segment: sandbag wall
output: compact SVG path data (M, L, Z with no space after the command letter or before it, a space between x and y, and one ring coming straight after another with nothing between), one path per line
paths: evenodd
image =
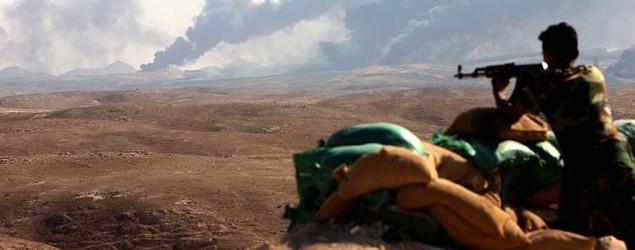
M465 130L455 127L452 135L438 131L432 137L431 142L423 142L407 129L399 125L387 123L372 123L355 125L338 130L325 141L319 141L316 148L294 154L297 187L300 201L295 207L287 206L284 217L291 220L290 231L298 228L312 220L322 221L354 214L358 217L373 217L411 230L405 233L420 234L410 239L432 242L437 241L436 230L442 227L453 241L471 249L540 249L547 246L556 249L592 249L597 239L556 230L548 229L543 219L527 210L521 210L505 204L518 202L520 196L523 203L546 205L556 203L562 165L557 142L546 126L534 117L529 117L510 127L501 126L499 131L487 131L495 137L480 136L478 131L471 128ZM631 136L627 136L632 144L635 121L618 121L619 131L631 131ZM381 209L366 209L367 204ZM412 227L413 224L426 224L421 227Z
M316 213L329 196L337 187L338 181L332 177L333 171L342 164L351 165L361 157L370 153L378 151L385 145L391 145L406 148L421 155L427 155L424 149L422 141L413 133L404 127L393 123L364 123L343 128L330 135L326 141L322 140L318 141L318 145L313 149L293 154L297 190L299 197L299 202L294 208L288 205L285 209L284 217L290 220L289 231L296 229L314 219ZM387 199L386 195L371 198L371 202L385 203Z

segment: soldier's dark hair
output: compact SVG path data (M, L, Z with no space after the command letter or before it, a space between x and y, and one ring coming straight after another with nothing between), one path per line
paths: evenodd
M542 46L543 50L546 49L553 51L555 53L568 59L573 59L577 57L579 52L578 49L578 44L577 33L575 29L571 26L565 22L561 22L550 26L544 31L540 33L538 39L542 41Z

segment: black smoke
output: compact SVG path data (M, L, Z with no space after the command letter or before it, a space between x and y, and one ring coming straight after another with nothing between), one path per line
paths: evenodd
M568 22L578 29L581 47L605 47L619 45L624 46L624 41L635 42L635 29L634 0L611 2L596 0L564 0L560 1L542 0L527 1L519 0L508 0L398 1L385 0L359 7L347 11L346 26L353 35L350 41L343 43L322 43L321 52L331 61L334 68L349 69L374 64L443 63L454 63L473 60L478 58L531 53L540 51L540 45L537 35L549 25L564 21Z
M185 37L179 37L166 49L155 53L154 61L140 66L143 71L153 71L167 68L171 65L180 66L193 62L205 53L221 42L234 43L239 43L253 37L269 34L304 19L311 19L327 11L333 3L332 1L300 0L286 1L282 4L275 4L268 2L260 4L255 4L250 0L208 0L202 12L195 20L195 25L187 30Z
M256 37L268 35L301 21L313 19L335 9L341 10L345 15L343 22L349 33L347 41L335 42L325 39L314 53L324 61L311 60L290 70L301 71L330 70L345 70L375 64L438 63L456 63L489 57L540 52L540 44L537 35L549 25L564 21L570 23L578 30L581 48L602 47L612 49L621 49L635 42L634 16L635 0L623 0L612 2L597 0L533 0L359 0L355 1L333 0L282 0L280 4L253 4L250 0L222 1L208 0L204 9L183 37L176 38L172 45L161 51L156 52L153 62L140 66L144 70L166 69L169 65L183 66L192 63L208 51L222 43L239 44ZM230 62L225 68L239 67L241 63L238 58L235 63Z

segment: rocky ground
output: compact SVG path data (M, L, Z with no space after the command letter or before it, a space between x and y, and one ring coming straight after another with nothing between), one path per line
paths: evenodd
M488 85L422 85L418 87L357 89L296 94L271 92L250 94L245 90L223 92L213 88L200 88L58 93L8 97L2 100L0 117L0 247L23 249L38 248L24 240L39 242L63 249L202 249L334 247L359 248L387 246L369 236L343 239L341 234L327 234L322 237L308 237L329 230L327 225L306 229L307 233L289 237L286 232L288 221L282 218L285 205L297 203L292 154L315 147L316 141L345 126L366 122L393 122L407 127L425 141L435 131L449 125L457 114L472 107L493 105ZM616 119L635 119L635 89L632 84L611 85L610 101ZM416 243L390 247L425 248Z

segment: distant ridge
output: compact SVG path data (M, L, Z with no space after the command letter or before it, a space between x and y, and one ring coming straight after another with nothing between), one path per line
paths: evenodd
M51 77L51 75L47 73L43 72L33 72L18 66L10 66L0 70L0 79L21 78L38 78Z
M131 65L121 61L116 61L103 68L85 68L73 69L58 76L60 77L64 77L85 76L93 76L115 74L121 74L134 73L138 71Z

